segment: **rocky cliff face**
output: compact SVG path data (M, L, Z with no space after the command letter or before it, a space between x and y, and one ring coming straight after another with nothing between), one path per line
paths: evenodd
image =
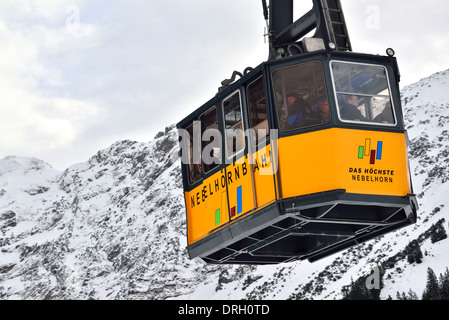
M403 101L410 140L410 157L414 186L420 205L418 224L360 245L312 264L303 262L274 266L209 266L197 260L189 260L186 251L186 225L180 168L177 159L177 133L174 127L168 127L148 143L121 141L99 152L87 161L73 166L60 173L43 161L31 158L8 157L0 160L0 299L341 299L356 279L367 279L377 270L381 270L382 286L380 299L396 298L398 292L415 291L420 298L425 286L427 268L431 267L437 274L442 273L449 264L449 240L443 238L436 241L432 235L444 229L448 231L449 185L449 94L447 90L449 71L444 71L403 89ZM407 261L407 257L418 246L424 254L421 263Z
M177 142L176 132L168 130L149 144L126 141L117 142L109 148L99 152L86 162L74 166L61 173L57 172L40 160L9 157L1 160L0 171L1 196L0 201L1 254L0 259L0 295L4 298L62 299L87 298L117 299L140 298L163 298L174 297L183 293L186 262L184 244L185 226L179 164L172 161ZM170 285L166 279L178 279L177 285Z

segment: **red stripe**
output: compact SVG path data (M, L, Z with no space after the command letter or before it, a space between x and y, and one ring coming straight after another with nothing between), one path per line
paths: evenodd
M375 164L376 156L376 150L371 150L370 164L373 165Z

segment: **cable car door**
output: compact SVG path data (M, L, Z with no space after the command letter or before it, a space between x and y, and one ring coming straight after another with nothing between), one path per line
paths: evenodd
M223 100L224 125L225 129L224 135L225 139L225 146L226 176L227 187L229 207L229 216L232 221L255 208L255 198L254 181L251 170L251 162L247 152L248 148L245 136L244 116L242 106L242 93L238 90Z
M247 86L247 104L248 120L250 131L255 135L250 139L251 168L251 172L253 176L256 201L256 206L258 209L272 203L276 200L276 194L275 181L277 169L277 159L274 146L277 141L277 131L275 130L270 132L270 128L268 118L268 108L263 76L261 76Z

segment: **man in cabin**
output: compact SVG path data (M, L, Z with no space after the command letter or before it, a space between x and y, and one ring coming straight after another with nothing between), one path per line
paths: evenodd
M376 122L384 123L389 124L394 124L394 118L391 103L392 102L388 101L385 106L383 110L374 120Z
M302 99L295 93L292 92L287 95L287 102L288 108L287 106L288 117L286 121L286 125L287 129L296 129L300 127L304 112L304 106L301 102Z
M316 112L312 108L310 104L296 93L290 93L287 95L288 109L288 113L289 117L287 119L287 129L296 129L304 127L309 126L318 122L318 116Z
M321 123L320 116L318 108L319 106L317 105L313 106L309 103L307 101L303 100L305 104L305 109L302 120L301 127L307 127L316 125Z
M366 121L366 119L358 108L359 106L359 100L357 96L355 95L343 95L340 101L341 101L340 106L340 113L342 120L362 121Z

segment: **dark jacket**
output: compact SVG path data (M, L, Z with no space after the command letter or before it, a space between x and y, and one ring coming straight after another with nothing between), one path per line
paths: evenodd
M304 127L308 125L309 118L311 117L310 106L304 99L298 97L297 101L288 107L288 111L289 117L287 120L287 125L288 129L295 129Z
M341 118L344 120L357 120L364 121L366 120L359 109L356 107L347 103L346 103L341 107L340 112Z

